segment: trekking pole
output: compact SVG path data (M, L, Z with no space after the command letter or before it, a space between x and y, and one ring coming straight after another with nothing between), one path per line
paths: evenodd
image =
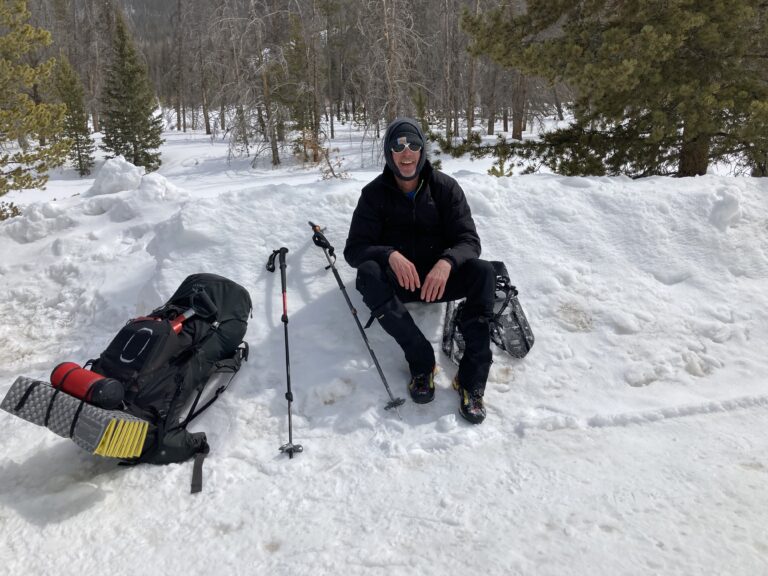
M303 447L298 444L293 444L292 433L292 414L291 409L293 398L291 387L289 350L288 329L287 297L286 284L286 258L287 248L282 247L273 251L268 260L266 267L269 272L275 272L275 259L279 254L279 264L281 276L283 313L281 320L284 325L284 334L287 384L287 390L285 397L288 402L288 416L289 438L288 443L281 446L279 451L287 453L292 460L294 453L299 453L303 451Z
M336 257L332 246L323 234L321 228L317 225L310 221L309 224L313 231L313 241L316 246L322 248L329 263L325 270L331 269L342 292L349 308L354 318L361 335L379 374L389 396L390 400L384 408L387 410L394 408L399 418L402 420L398 407L406 402L404 399L394 397L384 375L383 371L369 342L364 329L358 317L357 311L354 307L348 295L342 280L335 266Z

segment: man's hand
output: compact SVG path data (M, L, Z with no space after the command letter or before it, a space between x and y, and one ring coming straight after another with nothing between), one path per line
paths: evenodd
M450 263L443 259L439 259L426 277L422 288L420 297L427 302L432 302L438 300L443 297L447 280L450 274L452 267Z
M393 251L389 256L388 261L389 265L395 274L399 284L402 288L413 291L421 287L419 276L415 267L407 258L397 251Z

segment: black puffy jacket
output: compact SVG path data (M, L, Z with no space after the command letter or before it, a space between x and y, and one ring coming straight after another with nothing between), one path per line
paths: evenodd
M420 174L420 182L417 194L412 200L398 188L392 170L386 166L383 173L364 187L353 216L343 256L353 268L369 260L375 260L385 269L388 265L389 255L396 249L413 263L423 278L440 258L446 258L455 269L468 260L479 257L481 250L480 242L468 203L460 186L453 178L433 169L427 160Z

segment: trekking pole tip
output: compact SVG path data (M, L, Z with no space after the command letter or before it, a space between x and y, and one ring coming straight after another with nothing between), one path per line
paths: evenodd
M405 403L405 399L401 398L396 398L389 401L385 407L385 410L389 410L393 408L397 408Z
M398 417L401 421L403 420L402 416L399 410L399 406L402 406L406 401L402 398L394 398L385 406L385 410L389 410L394 408L395 411Z
M289 442L289 443L282 445L279 450L284 453L288 453L290 459L292 459L294 453L299 453L303 452L303 446L298 444L294 444Z

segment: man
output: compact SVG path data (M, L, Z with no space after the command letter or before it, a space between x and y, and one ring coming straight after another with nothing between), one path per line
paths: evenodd
M416 325L403 303L420 300L429 303L467 298L459 324L467 346L452 386L460 393L460 414L471 423L481 423L486 415L483 396L492 358L488 320L493 314L495 272L491 263L479 259L481 248L475 225L463 191L454 179L433 169L427 159L424 147L425 139L417 121L401 117L390 124L384 136L385 167L383 173L364 187L353 217L344 252L346 262L358 269L356 286L364 301L384 330L396 340L403 350L411 372L408 388L413 402L426 403L434 398L435 355L432 346Z

